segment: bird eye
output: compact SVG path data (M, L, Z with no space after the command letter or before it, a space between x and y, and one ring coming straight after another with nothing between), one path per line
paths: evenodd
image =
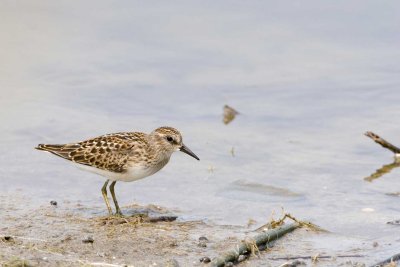
M173 140L173 139L171 136L167 136L167 141L172 142Z

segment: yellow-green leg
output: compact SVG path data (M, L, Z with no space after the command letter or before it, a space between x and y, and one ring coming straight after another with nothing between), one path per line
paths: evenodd
M109 186L112 197L115 205L116 211L116 215L122 215L122 213L118 204L118 202L115 195L114 188L114 187L116 183L116 181L113 181L110 186Z
M108 209L109 215L112 215L112 210L110 205L109 202L107 195L107 186L109 182L109 180L107 180L104 184L101 190L103 197Z

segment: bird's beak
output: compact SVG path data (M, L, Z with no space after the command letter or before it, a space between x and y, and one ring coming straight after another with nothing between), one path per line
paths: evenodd
M200 160L190 149L183 144L182 145L179 150L189 155L198 160Z

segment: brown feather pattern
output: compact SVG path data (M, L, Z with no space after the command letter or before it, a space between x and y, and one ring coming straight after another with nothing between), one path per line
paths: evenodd
M118 173L125 172L128 166L128 160L132 163L141 159L141 155L138 155L138 152L148 149L148 142L146 136L146 134L137 132L125 132L123 133L108 134L76 143L57 145L52 145L42 144L38 145L37 149L47 151L68 160L81 164Z

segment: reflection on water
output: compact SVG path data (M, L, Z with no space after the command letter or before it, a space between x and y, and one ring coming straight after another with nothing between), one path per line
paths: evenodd
M390 172L394 169L400 166L400 158L398 158L396 157L394 161L392 163L384 165L369 176L364 178L365 181L371 182L376 179L377 179Z
M387 149L395 154L395 157L394 162L384 165L369 176L364 178L364 180L371 182L376 179L388 173L394 169L400 166L400 158L397 156L400 156L400 148L390 143L376 134L370 131L366 131L365 135L370 138L376 143Z

